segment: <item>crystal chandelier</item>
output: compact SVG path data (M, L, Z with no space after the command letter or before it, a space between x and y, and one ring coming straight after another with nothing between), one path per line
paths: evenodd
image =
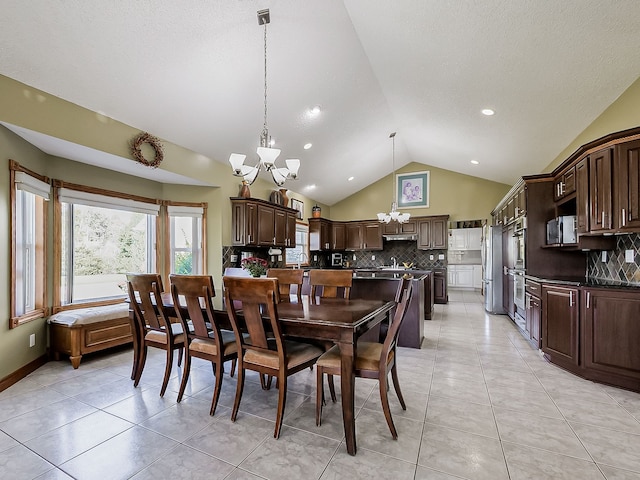
M391 211L388 213L377 213L378 220L382 223L389 223L393 220L399 223L404 223L408 221L410 217L410 213L401 213L397 211L397 203L395 199L395 191L394 187L395 177L395 138L396 132L392 132L389 137L392 139L392 166L393 170L392 177L392 196Z
M300 165L300 159L285 159L286 167L276 167L275 162L281 151L280 149L271 148L271 138L268 131L267 122L267 26L270 22L269 9L257 11L258 21L259 25L264 25L264 119L263 128L259 138L259 145L256 150L260 160L255 166L243 165L247 155L242 154L232 153L229 159L233 172L234 176L243 177L243 181L251 185L256 179L258 174L262 168L271 173L272 178L275 184L279 186L283 185L287 179L297 179L298 172Z

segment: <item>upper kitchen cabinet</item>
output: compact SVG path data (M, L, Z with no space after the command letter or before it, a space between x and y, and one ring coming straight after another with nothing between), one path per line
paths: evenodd
M333 250L346 250L346 227L345 223L341 222L332 222L331 229L331 237L333 246Z
M382 235L408 234L407 235L417 234L417 224L416 220L410 220L404 223L393 222L382 224Z
M612 148L605 148L589 155L589 182L590 216L589 223L591 232L604 231L608 231L613 229L613 162Z
M575 166L571 166L555 177L554 182L554 200L558 201L559 200L572 194L576 192L576 173Z
M256 199L245 199L231 198L232 208L232 230L233 234L232 243L237 246L291 247L295 246L295 210L272 204L268 202ZM293 226L290 224L293 217Z
M575 167L576 187L576 201L577 233L581 234L589 232L590 209L589 198L589 158L585 157L579 161Z
M363 239L362 234L363 236L362 225L359 223L346 223L346 250L353 251L362 249Z
M459 228L457 229L449 229L449 235L448 248L451 250L481 250L482 228Z
M383 250L382 224L377 221L371 222L363 223L363 243L362 248L365 250Z
M498 205L492 212L493 225L507 225L513 222L517 219L526 215L527 211L527 199L526 186L523 180L519 180L505 196Z
M447 242L448 224L448 216L444 216L424 217L417 219L418 235L418 249L426 250L427 249L447 249L448 241Z
M626 231L632 230L636 231L640 230L640 140L618 144L615 148L616 164L615 163L618 189L619 216L618 229Z
M332 226L332 222L328 220L320 218L308 219L309 223L309 247L310 251L320 251L331 250L332 244L331 240Z

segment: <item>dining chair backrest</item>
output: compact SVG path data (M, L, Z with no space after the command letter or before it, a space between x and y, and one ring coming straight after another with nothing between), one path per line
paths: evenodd
M282 301L292 293L292 286L296 286L295 292L299 298L301 296L304 273L303 269L291 269L269 268L266 274L268 278L277 278L279 286L279 293Z
M337 297L340 288L342 290L344 298L349 298L352 284L353 274L353 270L335 269L312 269L309 273L309 282L311 286L311 297L319 296L324 297ZM318 293L318 287L322 287L322 294Z
M284 349L278 315L277 306L279 299L278 278L252 278L232 277L224 276L223 281L227 310L237 341L243 351L248 348L258 351L267 351L272 354L275 346L279 354L281 365L284 361ZM243 321L240 320L235 302L240 302L242 306L242 313ZM247 339L242 336L243 324L249 334L249 344L245 343ZM266 329L262 316L268 316L271 332ZM270 338L275 338L275 345L267 340Z
M212 301L215 296L215 291L213 279L210 275L183 275L171 274L170 277L172 299L177 316L183 325L184 331L189 332L189 336L211 339L209 332L214 331L214 339L221 339L220 329L216 321Z
M395 312L392 320L389 326L386 337L384 341L380 361L380 367L382 372L382 366L386 363L389 353L395 348L400 328L403 320L406 315L408 306L411 300L413 283L412 282L413 278L409 276L405 276L401 280L396 296L400 301L397 303Z
M163 309L157 307L162 305L161 294L163 290L161 275L153 273L145 273L141 274L126 274L130 304L134 312L134 319L141 329L145 330L149 329L153 330L164 331L170 323Z

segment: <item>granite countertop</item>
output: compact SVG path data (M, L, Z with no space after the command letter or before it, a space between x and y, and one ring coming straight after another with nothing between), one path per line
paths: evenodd
M582 277L578 278L574 277L561 277L563 276L548 278L525 274L525 278L533 280L542 283L551 283L555 284L579 287L608 288L614 289L635 290L640 291L640 285L619 282L608 279L588 278Z
M374 271L369 270L365 271L355 271L353 278L360 279L397 279L402 278L405 274L409 274L413 275L414 279L420 280L424 278L428 273L424 271L400 270L401 271L391 270L384 270Z

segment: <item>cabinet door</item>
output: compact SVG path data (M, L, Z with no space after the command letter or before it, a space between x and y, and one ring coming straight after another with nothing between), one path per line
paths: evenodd
M590 231L594 231L609 230L613 228L612 201L612 156L611 149L607 148L590 155L589 167L590 183Z
M287 239L287 214L284 210L274 209L274 240L273 245L276 246L285 247Z
M562 196L566 196L576 191L576 176L575 167L572 167L564 173L563 177L563 181Z
M507 202L506 209L507 222L511 222L515 217L515 197L510 197Z
M467 231L467 250L482 250L482 228L468 228Z
M296 247L296 225L297 221L296 214L288 212L286 218L287 220L285 246L288 247Z
M531 317L530 324L530 338L535 347L539 349L541 346L541 313L542 315L541 300L537 297L533 296L531 297L530 308Z
M434 286L434 303L443 304L447 303L446 275L444 271L435 271L433 276Z
M383 224L382 225L382 233L385 235L393 235L399 233L398 229L399 225L397 222L391 221L391 222Z
M258 221L257 242L259 246L271 246L275 244L275 211L273 207L262 205L258 205Z
M467 234L466 229L449 229L449 235L448 248L454 250L466 250L468 247L468 238Z
M526 203L526 187L522 186L518 191L516 195L516 215L517 217L521 216L526 215L527 206Z
M431 249L431 232L432 228L431 220L418 220L418 249Z
M579 350L578 346L579 336L579 324L578 292L576 288L549 286L543 286L543 295L542 302L543 310L542 315L543 321L542 330L543 334L542 343L542 350L553 357L555 363L575 366L579 365Z
M346 226L346 250L361 250L363 242L362 235L362 225L357 223L348 223Z
M363 249L368 250L383 250L382 229L382 225L378 222L370 222L363 225Z
M398 233L405 234L417 234L417 223L414 219L409 221L398 225Z
M577 233L585 233L589 232L589 178L588 157L581 160L576 166L576 197L577 203L576 207L577 223Z
M473 266L458 266L457 276L456 281L456 285L460 287L469 288L473 287Z
M431 233L431 248L436 249L447 249L447 234L448 230L447 225L447 218L437 218L432 220Z
M332 230L333 250L344 250L346 247L346 225L343 223L332 223Z
M448 268L447 283L449 287L453 287L457 286L457 267L454 265L450 265Z
M258 239L257 235L258 231L258 215L257 204L253 202L248 202L242 201L240 202L232 202L232 239L233 245L240 246L256 246Z
M473 268L473 288L477 289L481 289L482 287L482 266L480 265L474 265Z
M619 191L619 209L620 220L617 225L622 229L636 231L640 231L640 140L619 144L616 148L617 169L616 170L617 184Z

